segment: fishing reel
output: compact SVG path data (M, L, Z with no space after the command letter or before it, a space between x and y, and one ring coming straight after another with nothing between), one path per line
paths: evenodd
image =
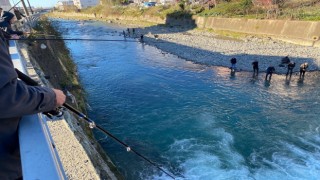
M59 107L55 109L47 112L43 112L43 114L47 116L49 118L53 120L54 119L58 118L60 119L64 114L65 108L63 107Z

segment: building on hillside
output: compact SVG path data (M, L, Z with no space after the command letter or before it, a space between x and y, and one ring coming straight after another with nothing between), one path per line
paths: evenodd
M74 4L78 9L82 9L90 7L97 6L99 3L100 5L100 0L74 0Z
M159 3L164 5L167 4L172 4L176 2L175 0L159 0Z
M55 8L57 8L59 10L65 10L70 7L73 7L74 6L74 2L71 0L67 0L63 1L58 1L55 6Z
M253 0L252 2L255 6L259 6L266 7L274 5L273 0Z
M12 7L9 1L10 0L0 0L0 7L5 11L7 11Z

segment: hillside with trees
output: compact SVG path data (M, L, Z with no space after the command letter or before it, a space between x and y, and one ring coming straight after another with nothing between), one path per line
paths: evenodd
M228 17L233 18L235 17L257 19L289 19L293 20L316 21L320 20L320 0L169 0L171 1L158 0L156 6L150 7L143 7L143 1L139 0L135 0L135 2L127 0L101 0L101 5L83 10L84 13L94 13L106 15L115 15L136 16L149 15L161 17L163 19L169 16L177 18L189 17L193 15L208 17Z

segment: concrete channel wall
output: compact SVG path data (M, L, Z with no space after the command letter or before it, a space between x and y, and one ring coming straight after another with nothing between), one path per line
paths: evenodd
M202 17L194 16L193 18L198 28L211 29L225 30L246 33L251 34L268 35L294 43L302 45L313 46L320 47L320 43L319 39L320 35L320 21L303 21L281 20L261 20L251 19L229 18L222 18L206 17Z
M206 17L194 16L190 19L179 19L171 18L163 19L159 17L147 16L136 17L124 16L106 16L99 14L93 15L95 14L71 13L55 13L56 15L60 14L65 17L83 17L97 19L122 20L134 21L138 21L142 20L160 24L177 25L181 26L194 24L194 27L205 29L225 30L229 31L245 33L271 36L275 38L280 39L292 43L301 45L310 46L320 47L320 21L303 21L281 20L268 20L250 19L232 18L228 18Z

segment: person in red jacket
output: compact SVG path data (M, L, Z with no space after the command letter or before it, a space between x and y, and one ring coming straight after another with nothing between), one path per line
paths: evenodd
M0 32L0 106L0 179L16 179L21 178L22 175L19 149L18 128L21 116L50 111L61 105L65 102L66 97L61 90L37 86L29 86L17 79L17 74L15 70L7 48L6 44L3 40L4 38Z

